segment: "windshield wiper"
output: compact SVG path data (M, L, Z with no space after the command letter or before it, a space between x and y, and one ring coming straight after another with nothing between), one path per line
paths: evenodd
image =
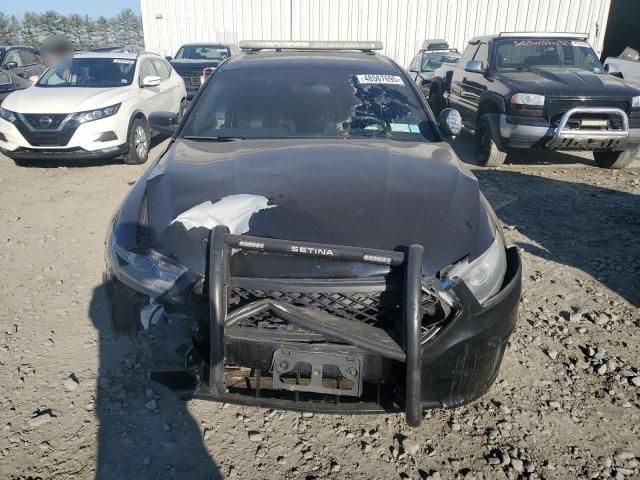
M243 140L243 137L223 136L183 136L182 138L189 140L200 141L223 142L233 141L238 140Z

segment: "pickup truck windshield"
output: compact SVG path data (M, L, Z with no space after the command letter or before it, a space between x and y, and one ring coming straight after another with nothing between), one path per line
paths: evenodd
M215 60L222 61L230 56L230 52L228 47L223 45L185 45L180 48L175 57L176 60Z
M596 73L602 73L603 69L598 57L587 42L574 40L556 39L515 39L511 40L502 40L497 43L495 61L496 71L523 70L529 70L535 68L546 67L577 68L587 70Z
M132 59L120 58L75 58L71 60L63 62L48 70L36 83L36 87L75 87L98 88L110 88L130 85L133 79L136 61Z
M414 91L403 76L360 71L347 63L329 68L323 62L305 63L303 69L294 61L289 65L280 65L276 68L230 68L216 72L197 101L191 105L191 111L181 132L183 137L218 138L308 138L377 137L416 141L433 140L439 138L434 125L429 119Z
M425 72L429 72L434 71L438 68L444 63L450 63L454 64L458 62L460 58L460 54L454 53L440 53L438 54L424 54L422 60L421 71Z

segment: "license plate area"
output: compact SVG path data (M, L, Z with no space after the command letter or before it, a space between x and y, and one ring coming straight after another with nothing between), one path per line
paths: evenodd
M353 396L360 397L362 390L362 358L357 355L319 352L291 349L276 349L273 359L273 388L279 390L298 391Z

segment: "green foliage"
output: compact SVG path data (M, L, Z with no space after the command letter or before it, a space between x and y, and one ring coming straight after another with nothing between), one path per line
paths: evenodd
M52 10L42 13L26 12L21 19L13 15L9 16L0 11L0 44L20 44L38 47L44 38L51 34L56 33L64 34L74 43L77 48L86 48L107 46L128 45L142 46L144 44L141 19L132 9L124 9L114 17L108 18L101 16L95 19L77 14L61 15Z

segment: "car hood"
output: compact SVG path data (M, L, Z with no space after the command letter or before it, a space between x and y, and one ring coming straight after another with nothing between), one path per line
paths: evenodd
M9 110L24 113L72 113L107 107L121 102L136 94L126 87L105 88L61 87L41 87L33 86L23 90L17 91L8 96L3 103L3 107Z
M612 75L593 73L582 69L548 68L534 68L530 71L508 72L500 72L497 77L519 92L561 97L580 96L609 97L632 97L640 94L638 90L630 86L623 80Z
M171 64L177 72L186 71L190 71L199 69L201 70L207 67L216 67L222 62L219 60L171 60Z
M298 141L293 147L290 140L244 140L225 143L206 143L179 139L140 182L135 191L145 191L146 199L135 195L122 212L132 225L145 217L144 237L149 239L149 246L199 273L204 273L209 230L205 228L186 229L180 222L173 222L180 214L206 201L216 202L231 195L248 194L267 198L270 208L262 208L251 216L244 234L264 237L402 251L412 244L420 244L425 248L424 273L431 274L469 254L473 257L487 249L494 237L493 227L481 201L477 180L460 162L447 144L379 141L374 140ZM337 264L317 259L302 259L296 264L289 263L280 273L290 276L322 276L322 273L366 276L388 267ZM260 276L277 275L279 267L257 259L253 264L244 255L245 274ZM126 218L121 218L120 224L126 224Z

